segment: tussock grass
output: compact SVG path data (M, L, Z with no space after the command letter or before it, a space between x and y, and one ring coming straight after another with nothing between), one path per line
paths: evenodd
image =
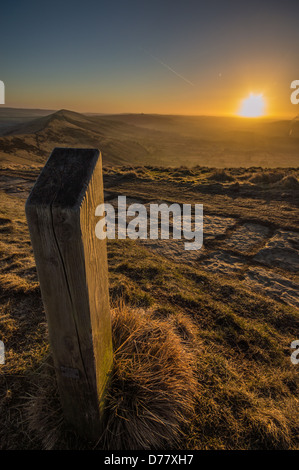
M207 178L210 180L220 182L229 182L234 181L235 178L229 173L223 169L216 170Z
M35 381L32 382L30 392L27 393L25 399L25 405L23 404L25 427L34 439L39 441L39 446L46 450L65 448L67 447L67 442L71 439L72 433L65 427L63 415L59 400L59 396L53 363L49 354L42 363L40 367L36 372Z
M295 175L289 175L287 176L286 176L277 183L277 185L279 188L286 189L291 189L289 190L295 189L299 190L299 182Z
M255 174L251 177L249 181L253 183L260 184L272 184L277 182L283 179L284 175L284 173L280 171L276 171L268 172L261 171L261 172Z
M108 449L159 449L173 448L182 439L184 430L194 415L198 384L195 372L198 352L199 348L195 340L195 327L192 322L181 315L173 322L162 321L155 318L150 311L139 309L132 309L122 303L112 311L112 319L114 354L114 367L106 402L107 423L97 447ZM71 431L66 429L60 407L53 368L46 363L46 369L43 368L35 388L30 394L26 407L27 422L30 433L37 435L44 449L57 448L72 445ZM79 445L88 447L88 443L81 442ZM81 439L77 438L76 447Z
M194 412L194 406L197 393L197 381L195 377L196 347L192 352L186 346L192 336L189 329L189 335L178 329L174 329L171 323L152 318L151 314L143 310L133 310L123 305L113 311L113 340L115 351L115 360L113 377L107 400L108 416L107 428L103 437L103 444L105 448L116 449L151 449L172 448L182 436L182 430Z
M39 290L39 286L38 282L29 282L24 278L12 273L8 273L0 275L0 290L8 291L14 294L27 294L34 291Z
M9 301L0 306L0 329L1 337L6 339L6 341L9 340L17 329L16 321L10 316L10 301Z
M125 180L133 180L138 178L138 175L136 171L133 170L129 171L131 170L124 172L123 172L121 176L122 179Z

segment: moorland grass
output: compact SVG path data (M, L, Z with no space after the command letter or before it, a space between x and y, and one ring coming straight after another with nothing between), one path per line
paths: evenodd
M240 283L238 277L220 275L159 256L132 240L111 240L108 244L109 277L113 324L114 367L107 398L107 421L104 433L96 444L84 441L63 421L49 347L46 323L24 215L24 200L2 193L1 217L3 222L1 227L0 334L6 348L6 364L1 366L0 385L0 410L2 421L0 432L0 445L2 449L78 448L159 449L299 449L298 369L290 361L290 344L298 333L299 319L298 310L269 297L266 292L258 294ZM151 167L137 173L155 179L162 171ZM194 170L194 179L206 178L213 170L201 174L199 168ZM241 177L245 173L249 179L254 171L234 172L234 178ZM112 175L117 175L117 170L111 170Z

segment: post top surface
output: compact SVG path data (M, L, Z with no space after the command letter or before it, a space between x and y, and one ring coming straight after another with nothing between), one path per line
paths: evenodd
M31 191L26 203L27 207L33 205L46 205L50 204L65 208L74 208L78 207L83 199L95 167L101 155L98 149L78 148L62 148L56 147L52 152L50 156Z

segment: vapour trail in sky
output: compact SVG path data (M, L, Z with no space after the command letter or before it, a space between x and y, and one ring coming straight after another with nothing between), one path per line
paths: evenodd
M164 67L173 73L178 77L184 81L192 86L194 86L194 84L189 80L185 77L180 74L172 68L167 64L157 57L153 55L150 51L143 49L145 48L140 48L142 51L149 55L152 59L156 61Z

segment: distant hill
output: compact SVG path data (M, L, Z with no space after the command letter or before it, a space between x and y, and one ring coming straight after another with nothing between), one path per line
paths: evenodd
M84 147L96 147L102 151L104 165L128 164L132 165L191 166L236 167L240 166L285 167L297 167L299 159L299 122L294 122L291 127L289 121L252 120L236 118L214 117L201 116L197 117L136 114L108 115L91 115L62 110L54 112L43 110L23 110L8 108L0 108L0 162L7 163L40 164L45 162L53 148L57 146Z
M34 109L10 108L0 106L0 135L14 126L36 118L51 114L55 111L52 110Z

